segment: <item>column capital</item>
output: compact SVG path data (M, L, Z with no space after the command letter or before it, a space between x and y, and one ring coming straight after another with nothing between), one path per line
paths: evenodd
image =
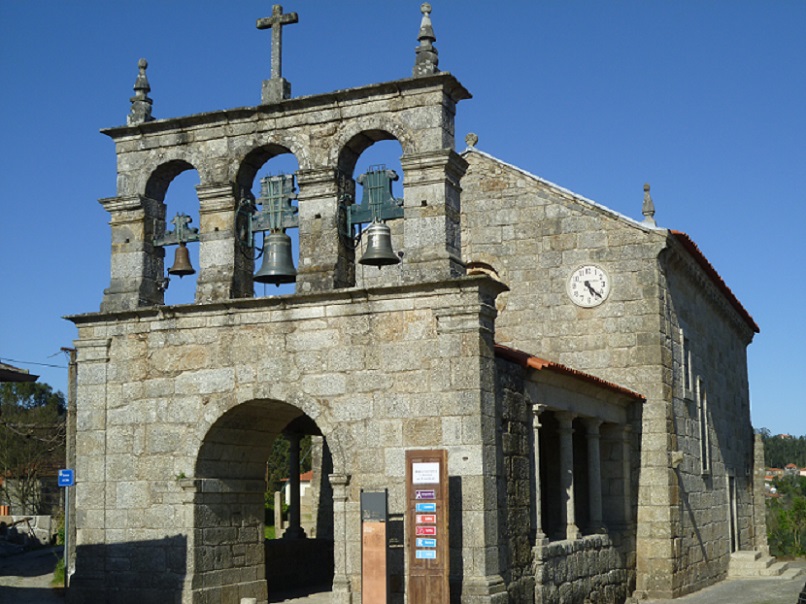
M422 171L438 168L444 170L443 174L451 177L457 184L465 173L469 165L466 160L452 149L442 149L433 151L403 155L400 160L402 168L408 179L416 178L419 185L428 181L422 179L426 178ZM444 176L434 176L432 181L436 182L444 180Z
M598 418L584 418L584 423L586 427L586 432L589 437L593 437L594 436L598 437L600 433L600 428L604 421Z
M555 417L558 421L559 425L559 429L562 431L566 430L571 431L572 429L571 425L573 421L578 416L574 413L566 411L555 411L554 414Z
M147 210L151 208L163 205L163 203L140 194L124 195L104 198L100 198L98 201L108 213L130 212L141 210Z
M213 184L199 185L195 186L200 204L200 212L233 211L237 208L238 202L235 193L235 187L233 183L215 183Z

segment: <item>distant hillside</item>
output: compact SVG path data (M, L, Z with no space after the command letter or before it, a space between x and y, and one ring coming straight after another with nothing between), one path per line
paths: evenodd
M806 436L773 435L765 428L758 430L762 437L764 445L765 463L767 467L771 467L784 468L788 463L793 463L800 468L806 467Z

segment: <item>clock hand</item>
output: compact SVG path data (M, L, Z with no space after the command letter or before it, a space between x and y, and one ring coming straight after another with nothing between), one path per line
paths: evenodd
M591 284L589 280L585 280L583 284L584 284L591 294L594 295L599 298L602 298L602 294L594 289Z

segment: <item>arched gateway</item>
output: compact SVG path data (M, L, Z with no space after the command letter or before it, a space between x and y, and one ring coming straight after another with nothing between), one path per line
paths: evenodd
M640 596L676 596L724 578L735 550L765 549L759 491L754 491L745 348L758 328L686 235L629 219L475 149L455 152L454 115L458 101L471 97L454 76L438 71L429 6L424 4L413 78L294 99L276 59L260 105L163 120L152 120L145 60L141 62L127 126L104 130L117 146L117 196L100 200L111 216L111 279L98 313L70 317L78 327L75 450L75 565L69 592L71 603L266 604L275 589L276 560L302 555L296 568L328 571L334 604L375 604L361 583L371 572L388 577L387 586L374 590L396 604L421 604L425 592L461 604L622 602L637 589ZM293 515L279 559L263 544L264 469L272 443L283 432L293 444L301 434L316 434L324 452L315 466L323 562ZM165 248L199 245L195 303L165 306ZM387 524L376 568L362 569L362 493L386 491ZM180 215L166 234L166 192L175 176L192 168L199 174L197 224ZM295 295L253 297L258 233L265 233L263 255L281 255L288 228L298 236L299 259L272 257L259 282L296 281ZM374 142L396 140L402 150L403 199L391 193L395 174L384 166L359 174L359 158ZM300 167L293 176L263 175L267 161L291 153ZM297 20L277 6L261 27L270 27L279 53L279 28Z

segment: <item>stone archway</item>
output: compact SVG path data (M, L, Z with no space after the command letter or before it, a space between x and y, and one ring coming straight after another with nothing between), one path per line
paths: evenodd
M316 423L294 405L274 400L253 400L234 407L221 416L206 433L198 453L194 478L185 480L185 488L193 490L193 532L188 559L193 602L212 601L237 604L243 598L256 598L259 603L268 602L269 594L295 587L295 581L332 582L333 572L332 505L323 507L331 514L320 514L318 520L326 525L321 532L331 537L314 539L298 531L290 531L287 536L271 543L264 540L264 504L266 463L274 440L281 434L300 436L304 434L323 435ZM317 478L320 484L328 486L327 475L327 464L321 464ZM296 524L299 525L299 496L296 500ZM293 569L300 569L307 574L301 577L293 573ZM327 496L331 493L326 487L319 492ZM316 570L315 577L311 576L312 569Z

